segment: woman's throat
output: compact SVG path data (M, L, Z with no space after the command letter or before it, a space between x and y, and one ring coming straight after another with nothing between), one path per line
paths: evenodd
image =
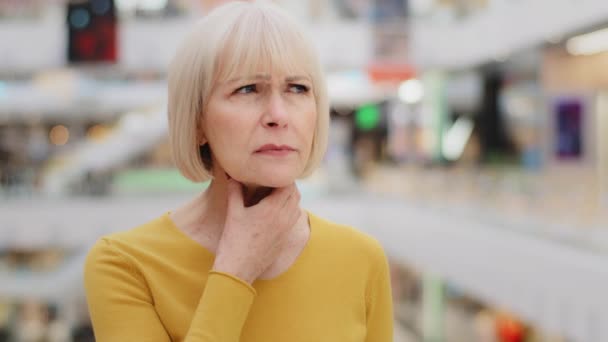
M271 194L274 189L275 188L256 186L243 186L243 192L244 206L249 207L253 206L257 204L266 197Z

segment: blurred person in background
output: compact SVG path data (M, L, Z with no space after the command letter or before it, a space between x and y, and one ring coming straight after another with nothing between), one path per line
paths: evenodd
M169 132L174 160L184 176L195 182L211 181L209 187L190 202L132 230L107 236L99 240L90 251L86 260L84 280L96 341L219 341L223 342L252 341L339 341L392 342L393 318L389 270L385 252L376 240L352 228L330 222L302 209L295 180L309 175L320 163L326 148L329 122L328 97L320 63L310 41L292 19L271 4L255 2L233 2L218 7L200 21L178 50L169 70Z

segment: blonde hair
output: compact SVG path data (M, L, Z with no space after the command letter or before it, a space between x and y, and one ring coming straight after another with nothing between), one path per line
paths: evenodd
M321 66L313 46L300 27L286 14L274 5L266 3L246 2L231 2L217 8L199 21L180 46L169 67L168 84L168 99L169 138L175 164L184 176L194 182L201 182L212 178L209 151L201 148L198 137L200 121L205 114L206 104L216 82L233 77L237 73L245 71L254 74L261 66L271 72L278 68L285 72L304 72L311 80L317 111L316 125L309 159L300 178L310 175L319 165L326 151L329 120L329 103L326 86Z

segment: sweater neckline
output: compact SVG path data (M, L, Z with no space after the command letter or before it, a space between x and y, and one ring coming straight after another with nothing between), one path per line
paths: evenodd
M309 229L309 237L303 249L289 268L277 276L269 279L256 279L253 285L260 284L274 283L279 282L288 277L297 270L304 261L308 258L311 251L311 245L316 238L316 224L317 224L315 216L307 210L304 210L307 216ZM163 215L163 219L174 233L179 236L180 239L185 241L194 248L200 250L214 260L216 255L187 235L180 229L179 229L170 216L171 211L168 211Z

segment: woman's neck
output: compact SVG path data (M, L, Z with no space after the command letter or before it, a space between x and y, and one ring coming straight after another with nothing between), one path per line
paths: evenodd
M207 240L208 248L213 249L215 248L221 237L225 223L228 206L228 197L227 178L223 177L215 177L206 190L186 205L175 211L173 218L176 224L185 232L189 235L199 236L201 231L204 231L204 235ZM272 192L273 188L264 187L252 185L243 185L242 189L243 205L249 207L257 204Z
M272 193L273 188L257 186L243 186L243 192L244 206L247 207L253 206L257 204L266 197Z

